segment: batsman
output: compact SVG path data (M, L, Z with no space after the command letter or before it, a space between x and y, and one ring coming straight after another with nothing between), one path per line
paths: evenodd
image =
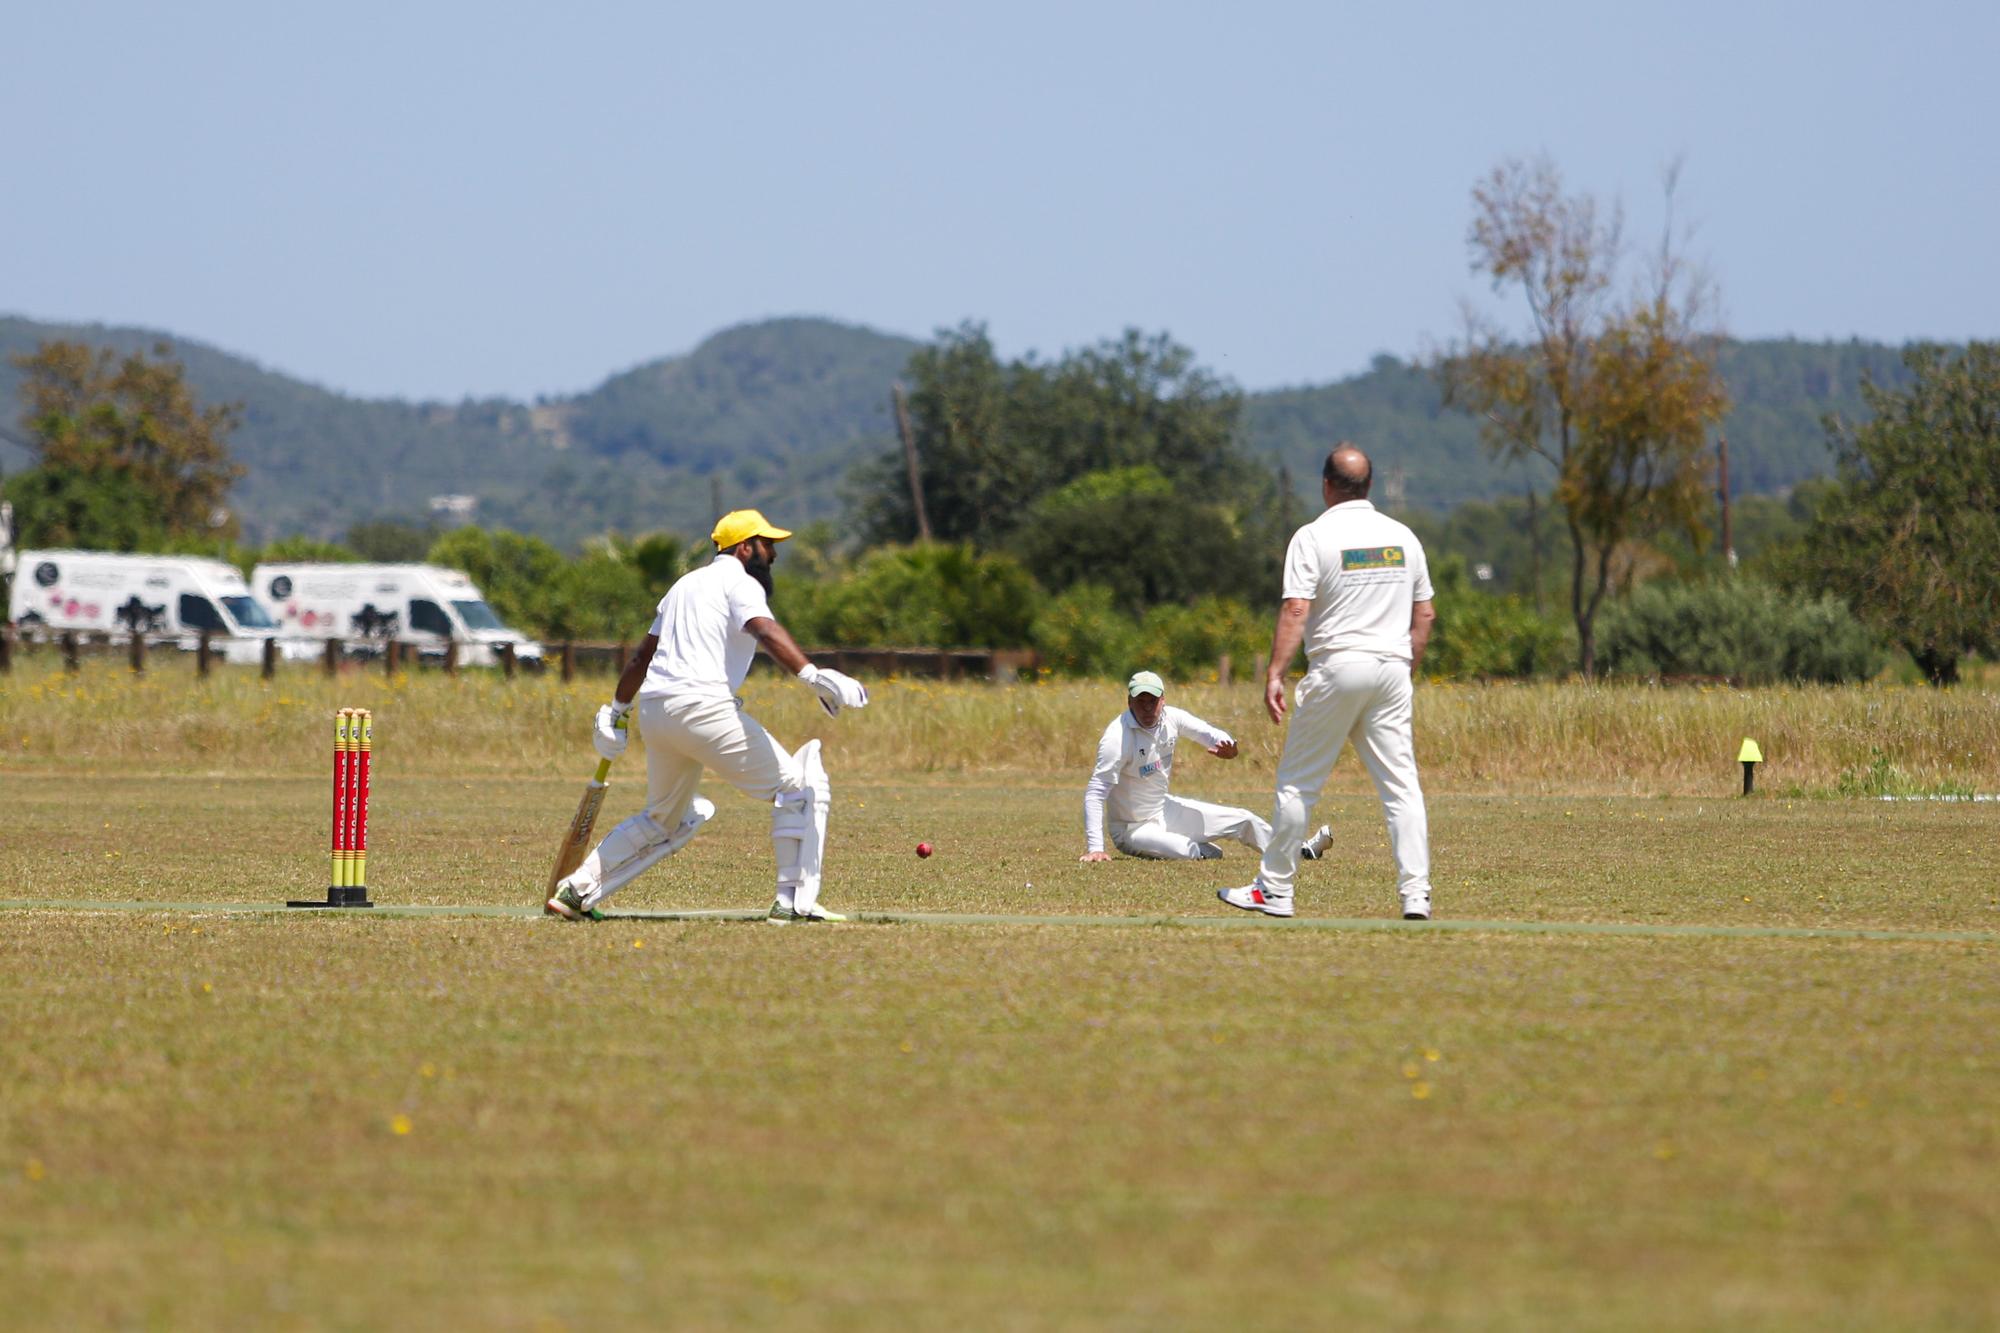
M867 691L856 679L812 664L770 610L771 568L788 533L752 509L724 514L714 528L715 559L679 579L660 602L655 620L619 678L613 700L596 713L593 740L599 755L614 760L627 745L628 711L634 711L646 750L648 787L645 809L617 825L556 888L545 904L550 913L572 920L593 918L604 901L647 869L687 845L715 808L695 793L705 768L771 809L777 892L767 918L774 923L843 921L819 902L831 793L818 739L789 752L735 698L758 647L815 693L830 716L868 704Z

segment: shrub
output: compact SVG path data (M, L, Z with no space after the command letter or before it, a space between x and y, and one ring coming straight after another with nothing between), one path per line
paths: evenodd
M1450 556L1434 561L1431 570L1438 618L1420 671L1429 676L1465 679L1525 678L1557 674L1565 670L1575 657L1573 630L1565 623L1539 614L1519 596L1490 594L1474 586L1460 557Z
M1261 616L1238 602L1208 596L1188 606L1172 605L1157 606L1147 613L1139 628L1132 670L1152 669L1176 681L1205 680L1216 671L1221 654L1232 655L1236 669L1248 674L1259 656L1268 651L1272 627L1269 613Z
M1600 633L1599 662L1606 674L1714 676L1755 684L1783 681L1835 683L1871 678L1885 666L1886 652L1837 597L1828 594L1814 599L1785 594L1769 584L1744 578L1697 584L1657 582L1643 586L1626 599L1607 608Z
M1117 609L1114 592L1101 585L1085 583L1073 587L1046 602L1032 623L1031 640L1044 668L1062 676L1113 677L1139 669L1133 663L1138 640L1137 626Z
M1043 594L1020 562L1003 554L978 555L970 545L919 544L870 550L844 577L820 582L779 583L774 611L803 644L849 647L1016 647L1028 640Z

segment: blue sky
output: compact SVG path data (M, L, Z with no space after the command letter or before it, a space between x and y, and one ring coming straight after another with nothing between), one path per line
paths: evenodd
M1169 332L1247 388L1329 381L1361 370L1377 351L1410 356L1455 332L1460 301L1485 299L1464 250L1470 186L1502 158L1547 152L1575 188L1623 198L1634 245L1656 240L1662 165L1685 158L1678 204L1736 335L1954 339L2000 335L1998 6L1987 4L1054 4L958 5L355 3L340 7L186 2L11 6L1 16L0 313L159 327L354 395L447 398L572 393L746 319L814 313L919 337L969 318L986 321L1003 352L1056 354L1133 326Z

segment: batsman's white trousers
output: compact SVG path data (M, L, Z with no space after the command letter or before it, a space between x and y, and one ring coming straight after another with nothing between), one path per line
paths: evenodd
M1247 810L1168 796L1158 818L1147 822L1124 824L1107 821L1107 831L1114 846L1128 855L1141 858L1193 860L1202 859L1201 844L1227 838L1263 853L1271 838L1271 825Z
M1270 839L1261 863L1257 883L1271 896L1290 897L1311 812L1343 746L1351 740L1381 799L1398 876L1398 889L1405 899L1429 892L1430 865L1427 820L1412 739L1412 689L1409 664L1396 658L1345 658L1312 668L1299 684L1276 778L1276 798Z
M733 698L670 699L658 696L643 696L636 709L647 756L648 786L646 813L664 829L676 828L692 798L705 769L768 806L780 792L803 791L805 780L801 765Z

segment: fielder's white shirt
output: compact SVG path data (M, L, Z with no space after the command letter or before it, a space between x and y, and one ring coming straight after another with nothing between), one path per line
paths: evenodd
M659 642L638 696L706 697L729 698L741 687L756 652L757 640L743 628L752 619L772 616L763 588L734 555L719 552L713 562L678 579L661 601L651 631Z
M1185 710L1162 705L1159 721L1150 729L1140 727L1128 708L1107 726L1100 740L1096 761L1085 792L1086 851L1103 852L1105 819L1122 824L1146 823L1160 818L1168 792L1177 738L1184 733L1207 749L1229 742L1233 737Z
M1406 525L1379 512L1365 499L1336 504L1296 532L1287 550L1281 596L1312 601L1304 633L1304 648L1311 666L1352 656L1393 657L1408 663L1412 657L1410 626L1413 603L1433 600L1425 553L1414 533Z

